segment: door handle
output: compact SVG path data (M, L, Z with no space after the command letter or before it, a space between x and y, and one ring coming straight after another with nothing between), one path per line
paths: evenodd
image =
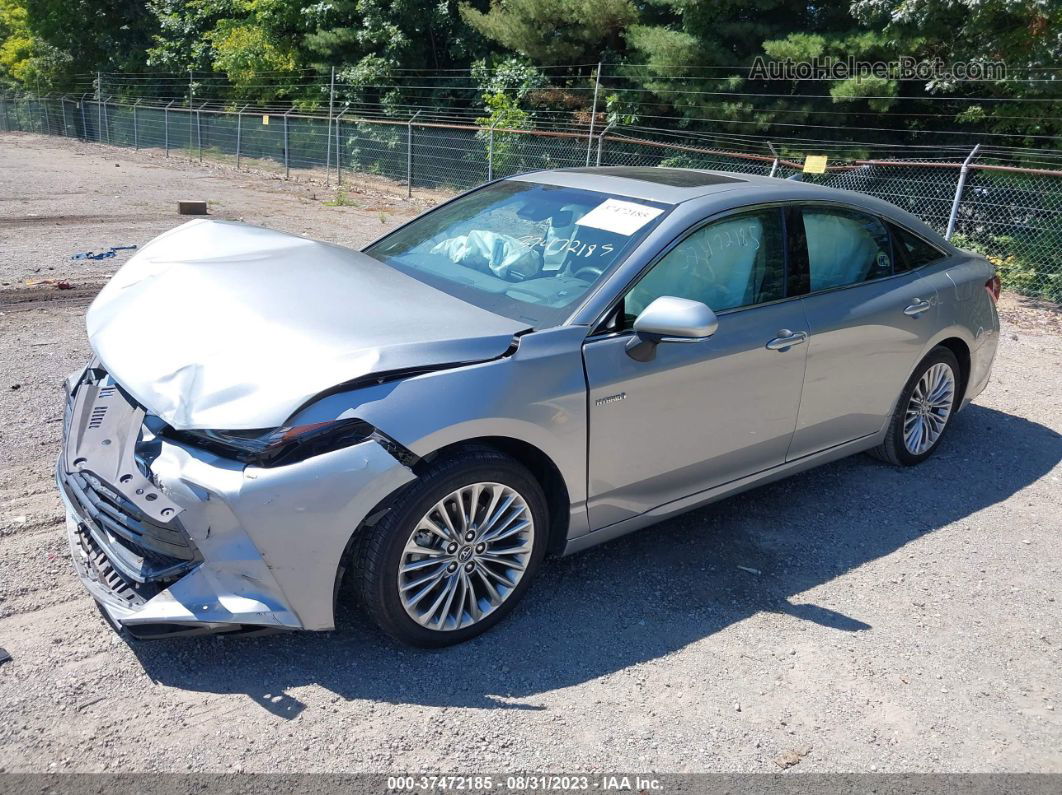
M771 340L766 345L766 349L777 351L786 351L791 347L805 342L808 336L806 332L793 332L787 329L783 329L778 332L778 336Z
M929 301L918 299L916 298L913 303L904 309L904 314L912 317L916 317L931 308L931 304Z

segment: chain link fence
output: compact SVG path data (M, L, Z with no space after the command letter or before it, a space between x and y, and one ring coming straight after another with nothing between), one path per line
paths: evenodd
M675 132L609 126L593 133L493 128L464 124L372 119L244 107L160 105L116 100L27 95L0 98L0 131L30 131L131 148L161 150L167 155L224 162L290 176L293 171L342 185L360 174L372 174L414 188L459 191L493 179L533 170L591 165L670 166L791 177L880 197L916 215L963 247L979 250L994 261L1007 288L1062 302L1062 171L1022 168L984 160L856 160L830 164L824 174L802 174L802 164L793 158L721 150L675 139Z

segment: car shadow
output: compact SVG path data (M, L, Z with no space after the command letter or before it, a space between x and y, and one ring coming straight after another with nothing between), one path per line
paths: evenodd
M1004 500L1049 472L1062 458L1062 436L1047 427L974 404L956 418L949 438L933 457L917 468L892 468L862 455L848 458L703 508L570 558L548 560L522 604L498 628L462 645L432 652L407 648L388 640L353 609L341 610L337 631L248 637L225 636L130 643L148 676L160 683L193 691L246 694L274 714L292 719L306 707L290 691L314 683L344 698L427 705L538 710L523 700L536 694L585 682L670 653L763 611L781 613L840 632L871 630L859 617L801 600L798 595L868 562L895 552L915 539Z

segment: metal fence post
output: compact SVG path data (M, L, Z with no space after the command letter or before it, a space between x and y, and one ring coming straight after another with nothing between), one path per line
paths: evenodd
M585 165L589 168L594 134L594 126L597 109L598 94L600 87L601 67L602 65L600 61L597 66L593 98L593 102L588 133L588 141ZM600 139L598 150L600 151Z
M349 103L340 112L335 121L335 141L336 165L337 185L342 185L341 176L342 178L341 165L342 161L340 145L341 138L340 129L342 117L347 111Z
M407 198L411 198L412 182L413 131L413 120L422 112L418 110L409 120L407 124Z
M64 137L68 137L68 126L66 106L67 98L65 94L60 97L60 103L62 115L62 134Z
M945 240L950 240L954 232L956 224L959 207L961 202L961 198L969 170L969 165L976 155L981 145L977 144L963 162L958 179L956 191L953 202L945 235Z
M106 106L110 104L111 97L109 96L104 99L104 126L106 131L107 143L111 145L111 136L109 122L109 114L106 109Z
M236 168L238 171L240 167L241 151L242 118L242 116L247 107L246 103L237 113L236 155Z
M770 172L768 176L773 178L776 174L779 166L780 160L778 153L771 142L767 142L766 144L774 157Z
M196 119L196 133L198 153L198 159L201 164L203 158L202 153L201 121L200 110L209 103L204 102L203 104L195 109Z
M41 108L44 125L42 132L45 134L50 134L50 116L48 112L48 104L44 101L50 94L38 98L38 102Z
M8 133L9 129L7 115L7 103L6 96L0 93L0 116L3 120L3 131Z
M97 137L97 142L102 144L103 115L102 102L103 95L101 72L97 72L96 99L98 114Z
M82 93L82 95L78 103L78 109L79 107L82 123L82 139L86 141L88 140L88 132L85 108L86 97L88 96L88 92Z
M107 108L110 103L110 97L105 97L103 101L103 127L107 132L107 143L110 144L110 112Z
M188 150L190 155L192 147L192 132L191 115L194 105L194 87L193 74L192 70L188 70L189 78L188 119Z
M134 147L135 151L139 151L138 127L137 122L137 107L142 100L141 99L137 99L133 106L133 127Z
M175 100L171 100L164 108L164 144L165 156L169 158L169 136L168 119L169 109Z
M326 185L330 179L331 157L332 121L334 104L335 86L335 68L334 65L331 69L328 120L328 127L326 137Z
M494 132L497 121L496 119L491 122L488 134L488 153L487 176L487 181L493 180L493 166L494 144Z
M283 114L283 143L284 157L285 179L289 179L290 175L289 152L289 139L288 116L293 111L293 107Z
M598 137L598 142L596 162L596 166L601 167L603 148L603 142L605 137L611 129L615 126L615 122L609 122Z

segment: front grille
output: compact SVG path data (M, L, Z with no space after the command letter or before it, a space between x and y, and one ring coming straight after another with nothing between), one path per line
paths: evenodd
M95 549L105 556L111 568L133 583L170 582L190 570L199 560L198 552L177 519L164 525L150 520L133 505L88 472L65 473L60 467L60 481L80 520L80 525L92 541Z
M92 463L83 457L70 462L69 448L60 459L57 471L59 483L76 517L77 525L73 537L75 552L88 574L122 603L135 608L166 588L197 565L202 559L176 515L165 516L181 512L177 506L148 515L121 492L92 471ZM88 430L98 430L116 418L107 414L116 407L104 399L112 397L117 386L100 382L108 376L94 364L89 366L82 381L68 397L64 418L64 446L79 444L72 439L74 407L79 390L89 384L99 387L97 399L85 421ZM103 457L100 463L109 470L114 468L114 462ZM150 473L142 465L139 473L150 481ZM66 470L73 463L73 471ZM135 421L135 412L129 416Z
M82 563L91 577L104 587L115 597L131 609L138 608L164 589L166 583L158 582L138 582L127 576L113 566L103 549L95 540L85 524L79 524L75 532L76 554L80 555Z

